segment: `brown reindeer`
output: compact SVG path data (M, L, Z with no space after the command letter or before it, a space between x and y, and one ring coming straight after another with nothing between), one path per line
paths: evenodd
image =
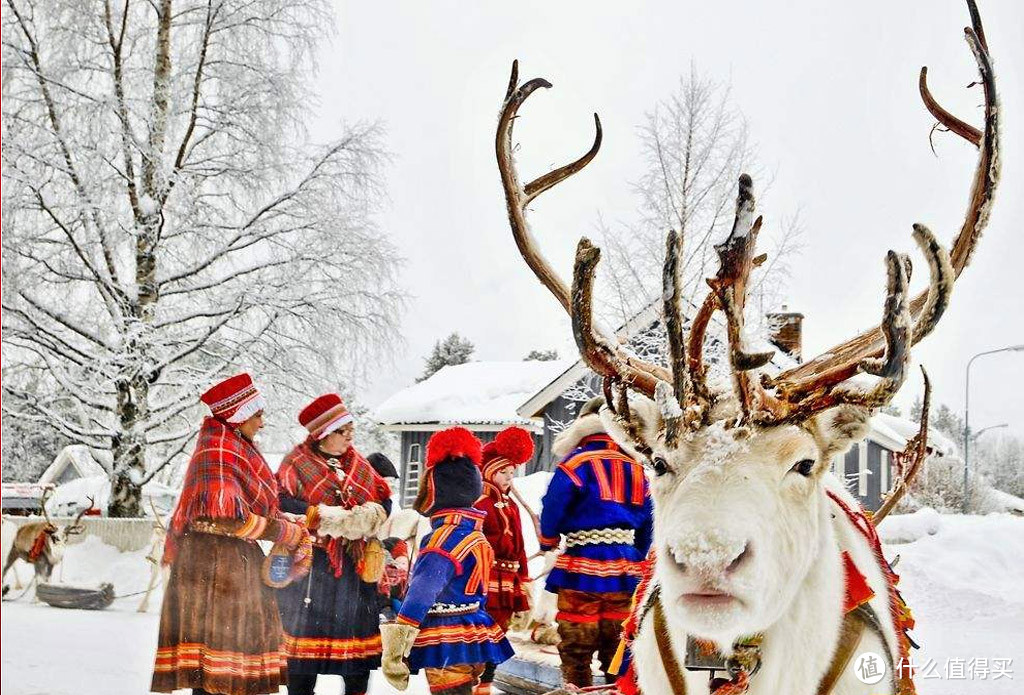
M84 532L84 526L81 522L82 517L95 506L93 498L89 498L89 506L81 511L69 525L59 526L51 520L46 509L47 502L52 493L52 488L47 488L39 502L45 520L25 524L17 530L14 541L5 561L2 574L3 579L18 559L34 565L36 581L48 582L55 566L61 561L69 537ZM9 587L5 586L2 591L6 595Z

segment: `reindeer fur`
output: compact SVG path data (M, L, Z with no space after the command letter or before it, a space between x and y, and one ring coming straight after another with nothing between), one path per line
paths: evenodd
M638 398L632 408L647 444L670 465L670 473L651 477L655 511L656 581L659 585L673 647L682 663L688 633L712 641L727 655L737 637L764 632L761 669L751 680L749 695L812 695L831 662L843 617L844 591L842 551L848 552L876 594L870 603L882 622L885 644L867 631L856 653L871 651L883 655L888 647L894 664L899 663L898 644L886 579L870 545L825 492L832 491L856 509L857 502L828 470L830 461L866 434L868 410L846 406L824 412L801 426L789 425L759 429L725 427L726 418L691 436L673 451L665 450L658 407L650 400ZM646 621L632 646L640 685L645 693L671 693L656 646L651 621ZM705 583L740 597L742 605L705 610L685 607L680 596ZM834 695L876 695L893 692L891 684L863 685L848 668L835 687ZM600 414L606 430L636 457L631 438L618 419L605 408ZM709 693L708 676L703 672L686 672L688 695ZM807 478L789 469L803 458L815 461L812 475ZM748 547L750 553L734 571L725 568Z

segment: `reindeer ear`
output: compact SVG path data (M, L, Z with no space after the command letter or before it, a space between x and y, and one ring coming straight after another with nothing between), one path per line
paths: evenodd
M611 411L606 404L600 409L600 416L606 432L627 451L630 456L641 462L649 457L645 452L650 450L650 443L656 441L661 424L661 417L657 405L651 400L643 396L637 395L630 398L630 418L629 424L619 415Z
M872 411L864 407L848 405L842 405L820 413L807 423L822 452L822 457L826 460L846 452L855 443L861 440L867 435Z

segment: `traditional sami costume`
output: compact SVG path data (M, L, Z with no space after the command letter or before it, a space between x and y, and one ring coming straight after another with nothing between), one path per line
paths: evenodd
M189 687L198 692L250 695L277 692L286 681L286 661L281 649L281 626L273 590L262 581L261 570L265 556L255 541L268 540L296 549L310 538L302 526L280 518L275 477L254 444L239 433L235 427L265 408L263 399L246 373L220 383L201 396L214 413L201 426L195 450L186 472L182 494L170 522L163 561L171 566L162 608L152 689L161 693Z
M363 538L329 537L322 534L326 524L319 511L364 509L366 505L379 505L378 521L382 524L391 508L390 490L368 461L351 446L338 458L323 453L318 444L322 439L352 419L339 395L329 394L317 399L300 413L299 420L310 432L309 438L286 455L278 471L281 506L287 512L307 515L319 532L313 552L313 567L307 580L292 583L278 592L278 601L284 632L284 650L288 659L289 695L312 694L318 674L342 675L347 695L360 695L367 692L370 671L380 667L381 647L376 576L372 582L364 580L368 541ZM365 527L365 531L373 535L377 528Z
M383 669L391 684L404 689L410 671L424 670L432 694L470 695L487 663L503 663L513 652L501 629L485 610L486 594L494 555L482 531L484 513L470 507L481 493L479 440L464 428L455 428L435 434L428 443L426 469L415 507L422 513L430 513L432 531L422 540L410 582L409 589L395 623L381 625L385 648Z
M557 550L563 537L566 545L549 575L545 587L558 595L559 648L564 681L583 688L592 685L591 664L595 651L606 674L617 649L622 623L629 615L632 595L643 571L642 562L652 541L652 505L643 467L627 455L603 430L595 405L588 404L577 421L557 438L555 452L563 454L544 497L541 518L541 550Z
M483 482L483 494L474 507L486 514L482 529L495 554L487 594L486 610L503 631L508 631L513 615L530 610L529 577L523 530L519 507L509 494L511 487L501 490L494 477L503 470L521 465L532 458L534 450L533 438L526 430L516 427L509 427L483 446L481 471ZM486 695L490 693L495 671L495 664L489 663L473 695Z

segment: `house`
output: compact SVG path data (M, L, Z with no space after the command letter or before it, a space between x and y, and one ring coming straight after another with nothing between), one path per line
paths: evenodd
M110 456L109 452L95 450L83 444L72 444L64 447L45 470L37 481L41 485L52 485L57 486L81 478L88 478L101 475L106 475L110 464ZM106 468L101 461L108 463Z
M3 483L0 490L0 507L4 515L27 516L40 514L40 501L45 487L36 483L13 482L15 483Z
M415 496L427 440L436 431L457 425L473 430L483 441L490 441L500 431L511 425L521 426L533 433L537 444L537 452L529 467L532 471L545 462L544 443L550 436L543 418L518 415L520 405L574 364L568 360L548 361L488 361L446 366L427 379L394 394L378 406L371 415L386 430L400 434L401 504L408 505Z
M557 434L574 419L579 406L591 396L600 393L600 380L582 360L543 362L475 362L442 369L428 379L393 395L372 414L388 430L401 434L401 504L408 505L415 496L426 442L432 432L456 425L468 426L486 441L508 425L520 425L533 431L537 450L533 459L524 467L523 474L551 470L555 462L550 449ZM833 461L833 472L842 477L868 510L877 509L892 484L892 453L901 451L918 430L917 423L882 413L873 417L868 437ZM768 315L772 344L747 346L756 351L775 350L775 355L765 369L776 374L797 364L800 358L803 315L784 310ZM650 305L618 330L618 337L630 336L631 346L639 353L658 349L657 333L661 328L660 305ZM722 341L716 334L723 326L713 320L705 350L705 362L712 368L725 362ZM953 444L936 433L928 433L931 452L946 455L956 451Z

